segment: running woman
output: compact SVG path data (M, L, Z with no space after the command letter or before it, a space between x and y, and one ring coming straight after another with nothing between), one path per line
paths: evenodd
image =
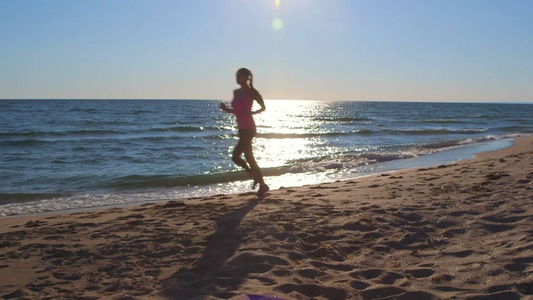
M258 196L262 196L269 190L269 186L265 183L260 169L254 157L252 149L252 141L256 134L256 126L252 115L263 112L266 108L262 97L258 91L253 87L253 76L250 70L242 68L237 71L236 78L237 83L241 86L239 89L234 90L234 95L231 104L231 108L227 107L224 103L219 104L221 109L229 113L233 113L236 117L239 137L239 141L233 151L232 160L238 165L250 173L254 181L253 188L259 183ZM255 99L261 108L256 111L252 111L253 102ZM241 157L244 152L246 161Z

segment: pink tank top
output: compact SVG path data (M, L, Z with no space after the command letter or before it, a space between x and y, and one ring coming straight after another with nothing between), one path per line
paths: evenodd
M257 129L251 112L253 104L252 90L248 90L240 93L240 95L236 95L237 93L234 94L234 98L231 104L234 111L233 111L236 117L238 129Z

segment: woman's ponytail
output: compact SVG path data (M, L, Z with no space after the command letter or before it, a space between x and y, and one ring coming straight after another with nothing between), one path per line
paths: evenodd
M250 86L254 91L255 89L253 86L253 75L250 70L249 75L250 82Z
M253 83L253 75L251 71L249 71L250 87L255 95L258 96L260 96L260 93L254 88Z

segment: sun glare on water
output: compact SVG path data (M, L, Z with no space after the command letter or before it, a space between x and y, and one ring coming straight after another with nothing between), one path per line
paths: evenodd
M305 173L316 171L309 162L303 162L314 158L332 155L338 151L333 147L321 147L327 142L322 140L320 136L329 130L323 126L320 116L328 109L328 102L307 101L303 100L297 101L283 100L266 100L267 111L253 116L258 127L258 133L253 143L255 158L267 176L277 168L287 165L290 170L287 175L269 177L269 186L298 186L305 178ZM254 110L260 108L255 104Z
M317 143L311 141L313 135L322 131L319 121L313 120L313 116L320 113L323 109L322 104L310 101L299 101L267 100L266 104L268 108L266 112L254 116L258 129L258 137L254 142L258 150L256 157L263 167L269 167L282 165L294 159L295 152L300 156L307 156L311 157L320 156L321 154L316 152L324 149L319 149L311 148L312 145ZM306 114L310 116L308 119L301 117Z

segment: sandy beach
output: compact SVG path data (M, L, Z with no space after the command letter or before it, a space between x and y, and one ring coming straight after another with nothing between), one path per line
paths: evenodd
M285 299L531 299L533 292L533 137L518 138L512 147L479 155L474 159L426 168L405 170L334 183L275 190L260 200L254 194L220 195L196 199L171 199L167 202L130 207L85 211L79 213L0 218L0 297L10 299L267 299L266 297Z

